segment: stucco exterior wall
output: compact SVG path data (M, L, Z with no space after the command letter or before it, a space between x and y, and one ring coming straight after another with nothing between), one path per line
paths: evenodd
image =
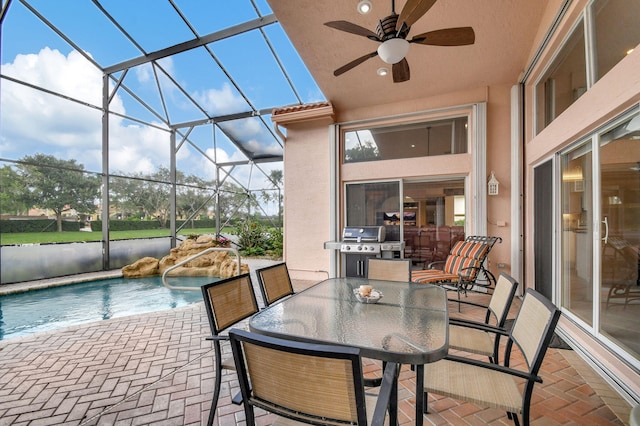
M330 176L330 120L315 120L307 123L292 124L288 126L284 154L284 259L287 263L292 279L321 280L328 277L329 263L329 252L323 248L323 242L331 239L330 212L331 181Z
M312 122L288 124L284 158L285 180L285 258L294 278L319 276L330 269L330 252L323 249L323 242L332 240L330 216L331 178L330 122L326 120L317 120ZM362 126L362 122L391 124L407 120L407 114L415 121L415 114L423 113L430 118L470 113L472 103L487 102L487 172L494 170L501 184L499 195L487 198L488 234L503 237L503 244L496 245L489 257L489 269L496 274L503 272L510 273L511 244L510 239L510 194L509 190L510 160L510 89L515 82L501 86L477 88L452 94L447 98L413 99L404 103L373 106L355 111L337 111L336 116L345 121L338 122L345 126ZM405 178L463 176L473 169L472 154L466 154L393 160L370 163L355 163L339 166L340 189L345 182ZM337 217L337 228L344 226ZM344 206L339 205L337 211L344 211ZM343 195L339 194L338 200L344 200ZM498 268L498 264L504 264L504 268ZM474 185L471 181L469 187L473 189ZM476 197L472 192L469 197Z

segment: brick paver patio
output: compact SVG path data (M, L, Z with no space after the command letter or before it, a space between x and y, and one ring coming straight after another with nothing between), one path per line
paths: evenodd
M202 302L182 308L110 320L12 339L0 342L0 425L193 425L206 424L214 384L213 353L210 342L203 340L208 333L206 314ZM630 407L571 350L549 349L542 368L543 384L536 386L532 411L533 425L627 425ZM430 395L430 414L425 416L425 424L512 424L503 412ZM237 383L233 373L223 377L223 386L216 422L220 425L244 424L242 407L231 404L231 395L237 391ZM412 424L414 419L414 374L409 368L404 368L400 380L400 424ZM259 424L270 424L271 415L262 412ZM309 282L295 282L297 288L307 286ZM377 365L368 365L373 374L377 374ZM474 315L471 309L462 309L468 315Z

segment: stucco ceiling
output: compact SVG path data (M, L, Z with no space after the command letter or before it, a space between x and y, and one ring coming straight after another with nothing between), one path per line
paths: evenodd
M374 31L378 21L391 13L391 0L373 0L373 10L367 15L361 15L356 10L357 0L269 0L269 4L326 97L338 111L397 102L409 99L422 98L497 84L515 84L525 68L530 57L539 26L549 0L440 0L420 19L411 28L408 39L424 32L445 28L471 26L475 30L476 40L472 46L442 47L412 44L407 57L411 71L411 81L393 84L391 76L379 77L375 71L386 64L377 56L336 78L333 74L334 70L359 57L376 50L379 43L360 36L347 33L323 25L327 21L345 20ZM396 0L395 11L399 14L406 0Z

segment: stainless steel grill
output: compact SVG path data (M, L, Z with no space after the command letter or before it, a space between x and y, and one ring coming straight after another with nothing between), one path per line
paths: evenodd
M361 226L359 227L345 227L342 232L342 237L341 241L326 241L323 248L337 250L342 253L343 275L348 276L366 276L366 257L373 257L392 258L396 256L395 252L403 253L404 247L404 241L385 241L386 231L385 226Z

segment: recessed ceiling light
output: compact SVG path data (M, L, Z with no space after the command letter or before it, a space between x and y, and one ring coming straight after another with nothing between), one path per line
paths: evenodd
M384 76L388 75L389 71L388 68L384 67L382 67L377 70L377 74L380 76Z
M626 51L627 56L628 55L631 54L634 50L634 48L632 48Z
M357 9L360 14L366 14L370 12L372 8L372 4L371 1L367 0L362 0L357 4Z

